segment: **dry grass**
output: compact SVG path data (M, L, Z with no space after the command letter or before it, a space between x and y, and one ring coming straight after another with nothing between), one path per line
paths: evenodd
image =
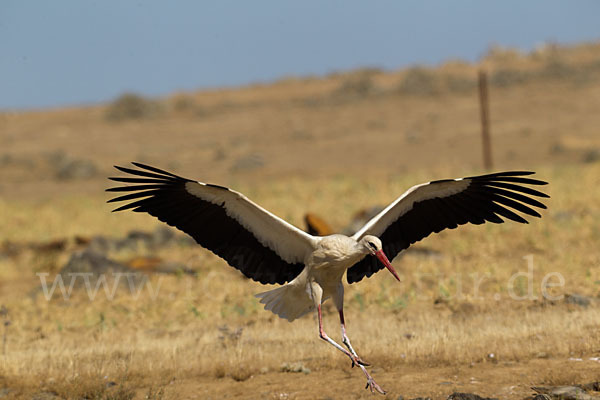
M600 281L599 254L594 245L600 238L597 228L598 211L589 207L599 196L597 180L600 175L600 164L573 167L541 168L540 176L552 182L547 191L553 196L543 219L526 226L511 224L500 226L466 227L429 238L423 244L442 253L441 259L411 253L395 262L404 279L400 285L384 273L348 288L346 296L348 323L353 342L367 360L388 371L399 365L434 366L503 361L523 361L537 358L576 357L597 353L600 339L597 329L600 311L595 305L587 308L542 299L540 283L546 273L559 272L565 277L565 286L554 290L553 295L575 293L596 297ZM182 261L199 270L199 277L154 276L149 283L159 292L155 299L146 290L137 299L122 291L111 301L101 293L91 302L83 289L78 291L66 302L58 292L50 302L45 299L34 273L49 267L46 260L35 259L32 254L0 261L3 274L14 286L3 285L0 301L9 309L11 322L6 353L0 360L0 371L9 386L35 382L39 389L49 388L57 393L77 386L84 376L87 382L122 381L127 374L127 385L137 382L141 386L166 375L182 379L200 376L229 377L242 382L255 375L279 371L282 363L300 361L314 371L345 367L348 361L318 340L313 316L290 324L262 310L252 295L263 289L200 248L172 248L161 251L160 256ZM133 215L103 216L88 205L91 199L81 203L71 202L67 212L58 212L52 207L39 209L36 213L22 205L13 211L5 204L2 208L9 223L16 218L28 227L35 220L47 226L65 227L61 234L70 234L68 227L93 225L116 233L154 224L152 219ZM341 225L334 212L348 215L357 204L389 200L410 183L392 178L376 185L339 178L323 193L317 209L329 216L334 225ZM282 213L298 224L304 198L296 195L309 193L314 181L274 182L255 188L253 198L268 205L277 205ZM511 301L507 282L515 272L527 272L526 255L534 254L533 294L538 300ZM335 313L329 305L326 325L333 337L338 335ZM516 280L515 295L527 296L527 283ZM76 382L65 386L56 387L57 382ZM113 256L126 260L128 252Z
M0 237L15 242L101 234L119 237L132 229L152 230L158 223L146 215L108 213L105 178L59 182L46 175L46 152L65 147L73 157L90 157L107 174L110 164L133 158L148 161L177 160L177 164L158 163L188 175L232 186L300 227L306 210L318 213L337 230L343 228L357 208L387 203L412 185L432 179L475 173L480 162L476 98L461 92L402 97L396 90L405 73L387 74L375 71L355 80L339 76L186 96L184 105L174 105L175 113L153 119L106 123L102 108L0 116L0 135L10 156L0 170ZM583 87L552 78L492 91L492 128L498 168L531 168L549 182L549 211L529 225L508 224L464 227L428 238L418 246L434 249L441 258L411 252L394 261L403 279L400 285L384 272L346 289L346 310L349 333L358 352L375 367L388 389L405 391L410 378L419 391L445 376L475 374L464 369L473 365L492 371L480 378L504 384L518 369L526 378L515 377L523 393L529 384L576 383L590 374L565 359L598 356L600 309L596 306L600 283L599 227L600 163L583 155L600 147L597 134L600 85L598 79ZM198 276L152 276L150 282L158 296L145 291L136 298L121 290L112 301L101 293L91 302L84 290L76 290L68 301L57 295L46 301L36 272L56 272L68 260L68 252L39 253L29 250L15 256L0 256L0 303L7 307L6 352L0 356L0 385L12 389L9 395L19 397L44 392L67 398L169 398L192 397L189 387L199 382L213 398L224 392L241 398L264 393L257 386L281 376L291 398L312 398L297 388L313 386L320 376L350 379L346 393L356 393L358 376L344 357L318 340L314 315L290 324L261 309L253 294L264 289L204 250L193 247L172 247L146 253L181 262L198 270ZM588 308L542 297L542 280L550 273L561 273L565 286L548 289L551 295L580 294L593 299ZM531 70L545 65L546 55L528 55L530 64L511 54L490 54L484 65ZM249 172L231 170L234 159L259 152L267 164ZM533 257L532 294L537 299L515 300L510 297L530 295L525 277L511 280L515 273L529 271L526 257ZM326 329L334 339L339 336L337 318L330 304L326 309ZM314 372L308 375L280 372L284 363L301 363ZM430 73L467 74L474 66L450 64ZM599 54L582 47L582 62L590 64ZM518 398L498 386L487 392L507 398ZM340 87L353 90L352 102L340 100ZM138 254L126 250L110 256L124 261ZM578 63L571 49L563 54L563 62ZM491 372L508 370L503 379ZM372 90L363 91L364 76ZM544 371L545 363L557 369ZM554 275L547 283L559 282Z

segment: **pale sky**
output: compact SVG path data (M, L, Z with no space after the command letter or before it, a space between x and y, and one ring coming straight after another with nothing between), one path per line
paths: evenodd
M428 1L354 0L338 1L316 0L193 1L61 0L0 0L0 109L38 108L97 103L109 100L126 91L152 96L164 95L177 90L193 90L271 81L288 76L324 75L331 72L369 66L391 70L414 64L436 64L449 59L478 60L493 43L527 50L549 41L566 44L600 39L600 1L514 0L493 1L476 0Z

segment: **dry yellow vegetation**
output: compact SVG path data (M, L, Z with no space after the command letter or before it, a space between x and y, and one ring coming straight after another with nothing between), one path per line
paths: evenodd
M359 353L372 364L374 377L392 396L445 398L454 391L469 391L493 397L521 399L532 393L529 386L586 383L597 378L600 343L598 297L600 286L600 161L600 46L592 44L566 48L551 47L526 55L496 49L477 66L458 63L386 73L368 70L309 79L289 79L269 85L179 95L153 101L149 110L130 117L108 118L109 105L0 115L0 239L6 244L100 235L121 236L133 229L151 230L160 224L149 216L130 213L111 214L104 191L111 166L133 160L145 161L190 177L233 187L300 227L306 211L316 212L336 229L342 229L357 209L390 202L410 186L427 180L482 173L476 88L472 84L479 66L489 71L495 169L533 169L547 182L548 210L529 224L468 226L429 237L394 262L403 280L400 284L383 273L346 288L347 328ZM197 275L153 275L138 297L120 288L111 300L101 289L92 302L85 290L77 287L66 301L58 291L47 301L37 274L47 272L49 282L69 258L69 251L0 253L0 303L4 306L0 363L0 388L7 397L54 396L68 398L367 398L360 372L350 368L347 359L319 341L313 315L290 324L261 309L253 294L265 290L199 247L173 246L161 249L122 250L109 255L120 262L144 253L183 263L197 271ZM81 159L95 166L83 177L61 175L56 166ZM331 337L339 337L336 313L327 306L325 326Z

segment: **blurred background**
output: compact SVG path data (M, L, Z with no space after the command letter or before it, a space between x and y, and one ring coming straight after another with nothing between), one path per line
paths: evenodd
M352 230L377 208L386 205L411 186L426 181L509 169L534 170L549 183L550 209L529 226L466 227L429 238L395 263L405 279L400 287L384 277L373 277L347 293L351 336L379 367L380 384L411 394L448 395L430 382L455 376L454 387L507 398L523 398L531 382L551 384L583 383L593 369L587 364L568 364L565 359L598 357L597 304L600 281L598 186L600 179L600 3L593 1L415 1L245 2L79 1L43 2L3 0L0 7L0 317L4 319L3 353L0 363L0 392L15 397L44 393L57 397L114 398L188 398L202 388L204 395L227 392L233 397L259 393L261 379L277 383L278 399L320 384L314 371L343 365L337 354L321 351L311 316L290 326L262 310L251 294L264 290L180 234L143 215L111 214L105 192L114 166L137 160L194 179L236 188L278 215L305 229L306 216L324 232ZM99 274L115 271L136 271L160 289L160 296L123 294L115 299L100 295L92 301L80 282L70 296L44 296L39 273L47 274L48 282L71 271ZM532 361L528 378L518 381L507 363L485 387L473 383L457 366L476 363L496 369L488 355L510 362ZM534 302L505 302L509 276L527 268L523 256L536 255ZM559 271L565 278L561 301L551 305L539 296L543 274ZM490 155L484 163L481 111L486 109ZM396 332L389 337L368 322L379 317ZM474 272L490 275L484 286L467 277ZM490 328L474 337L469 327L480 323ZM517 280L520 295L529 295L527 280ZM289 379L289 372L304 372L302 380ZM420 367L425 379L409 378ZM92 338L89 347L82 347L82 338ZM551 367L568 375L545 373ZM289 350L289 337L300 344ZM431 363L443 369L430 374ZM412 379L408 393L403 379Z
M266 1L249 7L233 2L184 2L175 7L159 1L135 2L90 2L68 1L59 4L3 1L0 18L1 70L4 77L0 83L2 188L5 195L15 193L11 183L40 185L37 181L104 178L113 162L144 161L213 181L231 181L241 174L319 176L340 174L407 173L437 166L471 170L481 167L478 70L488 74L493 154L496 167L530 168L540 163L597 159L594 98L599 70L596 15L600 6L594 1L579 1L576 6L559 1L483 3L475 1L443 2L381 2L368 6L359 1L291 4ZM77 182L78 192L86 184Z

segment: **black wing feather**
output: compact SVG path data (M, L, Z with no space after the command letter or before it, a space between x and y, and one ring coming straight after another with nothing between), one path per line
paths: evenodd
M135 200L112 211L120 211L130 209L135 212L145 212L172 226L176 227L194 238L198 244L210 250L249 278L264 284L285 283L295 278L305 268L301 262L293 264L285 261L269 248L261 244L255 236L227 214L223 204L216 204L202 199L187 192L185 184L193 181L153 167L138 163L131 163L141 169L134 169L116 166L118 170L136 177L110 177L113 181L137 184L130 186L123 186L106 189L110 192L131 192L108 200L112 202ZM230 190L224 187L210 184L213 188L221 190Z
M449 196L432 198L414 203L412 209L390 224L380 236L384 251L390 259L414 243L436 232L446 229L452 229L467 223L480 224L485 222L504 223L503 217L521 223L529 223L513 210L535 217L540 217L539 213L531 207L546 208L544 204L530 196L549 198L547 194L521 185L547 185L545 181L522 177L535 174L530 171L508 171L464 178L470 180L469 186L464 190ZM365 277L369 277L384 267L370 254L347 270L347 279L349 283L357 282ZM433 184L452 181L448 179L429 182Z

